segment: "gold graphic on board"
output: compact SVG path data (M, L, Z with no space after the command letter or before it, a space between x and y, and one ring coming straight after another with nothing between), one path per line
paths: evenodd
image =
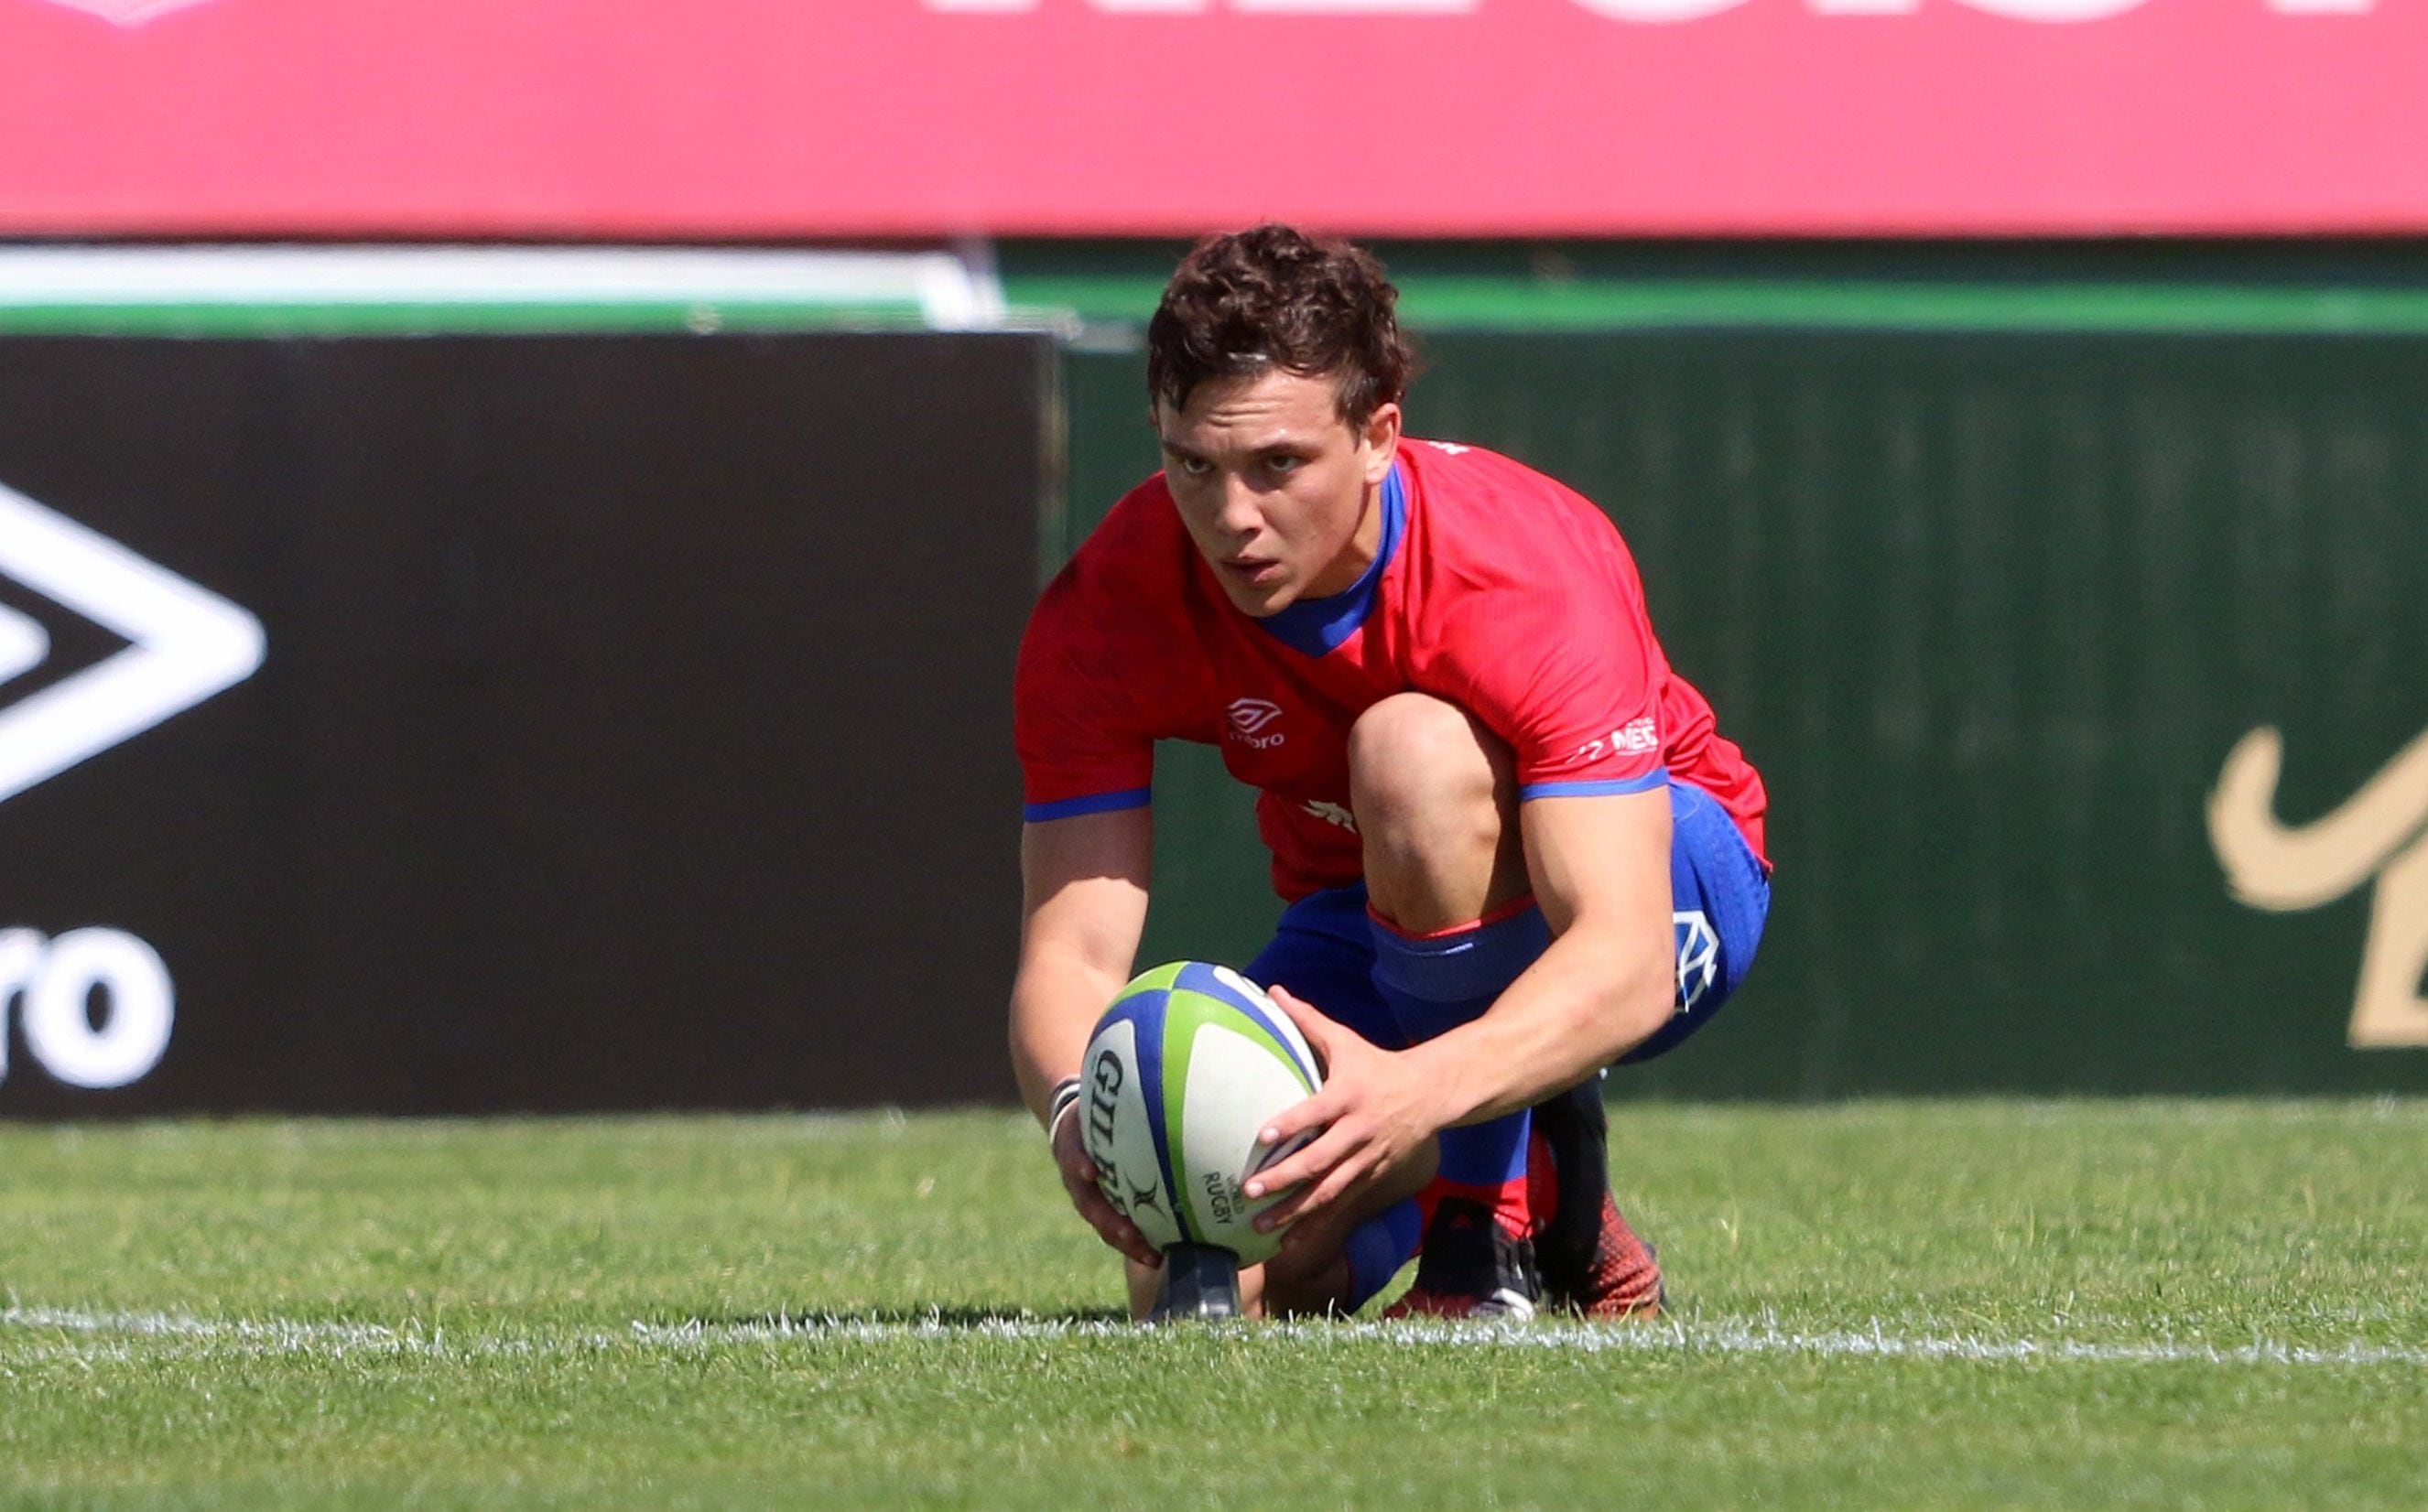
M2349 1037L2354 1048L2428 1047L2428 998L2421 997L2423 972L2428 970L2428 733L2423 733L2333 812L2308 825L2289 828L2275 820L2273 799L2282 766L2283 741L2277 729L2262 726L2244 737L2228 756L2207 809L2211 839L2237 898L2251 906L2274 911L2303 911L2338 900L2374 877L2376 886Z

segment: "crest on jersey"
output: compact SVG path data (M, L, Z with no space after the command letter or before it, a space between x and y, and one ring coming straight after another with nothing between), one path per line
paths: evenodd
M1677 1014L1690 1011L1713 984L1719 965L1718 942L1706 913L1700 910L1674 912L1673 920L1676 935L1678 990L1674 1004Z
M1305 813L1354 834L1357 828L1353 811L1345 805L1322 800L1308 800L1302 807Z

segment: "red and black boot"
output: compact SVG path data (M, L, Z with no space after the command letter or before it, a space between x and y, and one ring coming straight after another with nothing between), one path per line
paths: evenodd
M1598 1320L1652 1317L1663 1311L1666 1300L1656 1251L1634 1233L1616 1205L1609 1183L1606 1114L1598 1076L1532 1109L1533 1131L1529 1154L1530 1203L1535 1218L1534 1248L1546 1303Z
M1424 1227L1417 1275L1410 1289L1385 1311L1385 1318L1433 1317L1511 1323L1533 1319L1541 1294L1533 1243L1512 1235L1485 1203L1462 1196L1442 1196L1433 1207Z

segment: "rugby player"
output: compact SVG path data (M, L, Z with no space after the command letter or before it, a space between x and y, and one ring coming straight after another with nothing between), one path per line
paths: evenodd
M1129 1260L1133 1309L1156 1304L1157 1254L1098 1189L1071 1107L1091 1027L1131 972L1149 897L1153 742L1171 738L1218 745L1231 774L1252 786L1283 909L1274 940L1245 968L1295 1019L1327 1067L1322 1091L1273 1121L1267 1143L1322 1132L1246 1189L1286 1195L1262 1222L1287 1227L1280 1254L1239 1282L1250 1311L1352 1310L1421 1255L1400 1312L1523 1319L1547 1303L1603 1318L1652 1312L1662 1304L1660 1269L1610 1195L1600 1072L1670 1050L1708 1020L1746 974L1767 914L1764 784L1654 640L1633 561L1606 515L1559 482L1484 448L1403 437L1401 403L1414 366L1381 265L1362 250L1269 225L1201 242L1172 278L1148 331L1148 391L1165 467L1119 501L1037 604L1017 663L1016 737L1025 787L1024 933L1009 1016L1014 1068L1079 1213Z

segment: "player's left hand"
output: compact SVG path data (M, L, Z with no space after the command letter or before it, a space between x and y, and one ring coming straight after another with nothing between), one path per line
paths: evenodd
M1406 1055L1382 1049L1279 986L1269 994L1295 1023L1325 1066L1325 1085L1315 1096L1281 1113L1267 1125L1259 1142L1269 1147L1282 1146L1307 1130L1324 1130L1304 1147L1252 1177L1243 1189L1252 1200L1274 1192L1290 1192L1257 1219L1257 1227L1268 1232L1332 1209L1414 1155L1442 1126L1433 1089Z

